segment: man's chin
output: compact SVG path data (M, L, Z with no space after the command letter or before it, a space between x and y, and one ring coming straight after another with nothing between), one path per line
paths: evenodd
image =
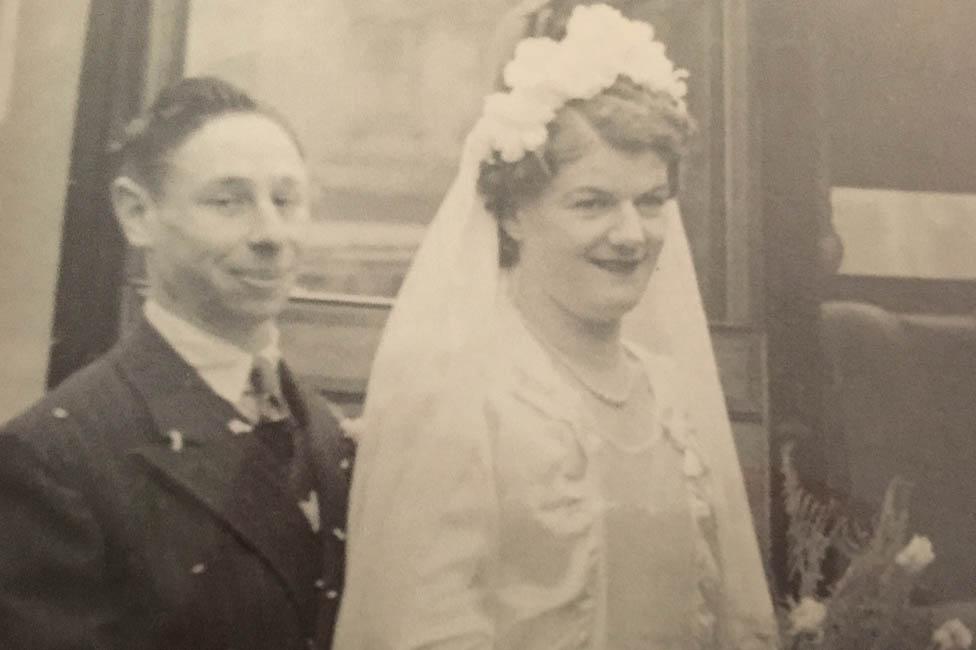
M288 295L280 295L271 298L255 299L256 298L243 299L233 305L231 310L237 317L246 322L260 323L277 319L288 305Z

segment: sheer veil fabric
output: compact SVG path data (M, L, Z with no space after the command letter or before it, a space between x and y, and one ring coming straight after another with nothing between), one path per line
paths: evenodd
M448 647L492 648L492 620L470 586L491 580L479 566L470 565L471 545L490 538L497 521L461 522L460 530L479 525L483 536L445 540L436 535L440 507L451 502L458 485L474 491L488 505L495 499L489 429L484 407L493 352L505 343L495 340L499 298L505 283L498 261L498 236L495 218L487 212L476 189L480 160L469 138L462 154L458 174L429 228L402 287L377 350L369 382L351 494L346 585L335 642L337 650L381 650L420 647L462 637L468 644ZM775 646L745 641L756 633L776 633L769 594L687 239L676 200L668 202L669 235L643 301L624 319L625 338L651 351L670 356L677 369L673 394L686 396L703 458L713 476L720 565L727 594L720 617L730 628L724 633L730 648ZM466 576L467 584L437 584L445 568L454 576ZM425 603L411 602L419 585L425 586ZM468 513L454 509L453 516L464 518ZM531 10L544 3L523 3Z

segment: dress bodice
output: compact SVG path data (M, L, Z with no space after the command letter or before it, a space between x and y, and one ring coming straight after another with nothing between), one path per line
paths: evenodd
M682 467L682 453L662 432L654 416L654 396L643 374L640 383L622 408L608 406L584 392L584 402L594 415L602 442L592 453L603 505L604 558L606 589L606 649L611 650L634 650L686 648L693 636L692 623L695 614L696 568L694 560L695 534Z
M495 464L501 496L497 599L501 648L595 648L601 650L686 650L711 648L713 613L703 589L714 582L712 550L694 512L707 516L710 511L696 482L703 469L684 435L675 430L674 407L652 388L653 361L639 360L640 379L624 408L607 407L567 376L563 403L551 403L556 419L543 417L547 404L531 391L498 396Z
M412 648L499 650L767 650L777 646L762 573L731 441L694 428L669 359L635 351L648 393L633 401L646 409L610 424L586 402L585 391L559 372L545 348L529 334L516 316L496 323L498 344L479 348L463 358L471 363L451 365L437 390L413 405L415 428L390 433L392 438L365 438L359 452L373 462L357 466L357 476L378 486L354 503L350 540L353 571L344 606L357 620L339 635L339 647ZM648 444L635 454L612 449L621 432L630 444L643 435Z

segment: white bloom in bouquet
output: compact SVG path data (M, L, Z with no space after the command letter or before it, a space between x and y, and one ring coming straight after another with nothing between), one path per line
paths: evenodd
M952 619L944 623L933 633L932 640L940 650L965 650L971 647L973 640L973 633L958 619Z
M791 630L794 635L804 633L819 634L827 613L827 609L825 605L819 601L811 597L804 597L790 612L789 616L791 624Z
M917 574L927 567L935 558L932 545L929 539L923 536L915 535L905 548L900 551L895 559L896 564L904 569L910 574Z

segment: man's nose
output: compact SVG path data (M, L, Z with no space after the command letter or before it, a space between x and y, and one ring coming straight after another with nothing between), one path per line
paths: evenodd
M286 221L279 208L271 199L265 199L257 203L251 228L249 242L252 248L265 252L275 252L283 246L287 239L288 227Z

